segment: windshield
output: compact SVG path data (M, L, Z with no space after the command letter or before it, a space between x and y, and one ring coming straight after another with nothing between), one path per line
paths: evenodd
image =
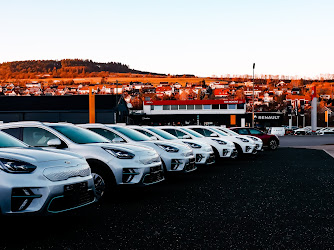
M115 130L123 134L129 138L134 141L150 141L151 139L147 136L139 132L132 129L127 128L123 127L118 127L108 126Z
M157 134L163 138L167 140L173 140L178 139L178 138L174 136L167 132L163 131L159 129L153 128L146 128L149 130Z
M231 130L224 128L215 128L222 131L226 133L231 136L239 136L239 134Z
M182 130L198 138L203 138L204 136L190 129L186 128L182 128L184 127L180 128Z
M224 136L228 136L228 134L220 130L215 128L211 128L211 129L219 134Z
M66 125L52 125L54 126L49 126L59 132L74 142L79 144L98 143L110 143L110 141L100 135L89 130L78 127Z
M28 146L17 139L3 132L0 132L0 146L1 148L16 147L26 147Z

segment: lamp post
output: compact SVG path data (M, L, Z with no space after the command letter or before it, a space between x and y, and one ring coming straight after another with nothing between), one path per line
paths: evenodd
M253 85L252 100L252 126L254 129L254 75L255 63L253 63Z

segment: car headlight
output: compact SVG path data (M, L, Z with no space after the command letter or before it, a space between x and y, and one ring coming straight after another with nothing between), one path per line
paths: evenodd
M135 157L135 155L129 152L121 150L115 149L109 149L105 148L106 151L115 157L119 158L120 159L131 159Z
M255 141L259 141L260 140L256 137L252 136L253 137L249 136L248 137Z
M157 146L168 152L175 153L179 151L179 149L175 147L161 144L156 144Z
M0 159L0 170L2 170L8 173L19 174L24 174L33 172L37 167L34 165L24 162L12 160L2 159Z
M220 140L214 139L210 139L212 140L218 143L218 144L225 145L227 144L227 142Z
M186 141L182 141L191 147L192 148L198 149L203 147L202 146L198 144Z
M238 139L242 141L243 142L250 142L250 141L244 138L236 137Z

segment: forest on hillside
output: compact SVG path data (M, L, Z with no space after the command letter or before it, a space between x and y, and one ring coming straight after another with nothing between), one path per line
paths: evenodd
M0 79L22 79L45 78L47 77L58 78L92 77L106 77L110 72L117 73L153 74L154 75L155 73L139 71L139 70L130 69L129 66L118 62L99 63L91 60L73 59L64 59L62 60L35 60L21 61L7 62L0 64Z

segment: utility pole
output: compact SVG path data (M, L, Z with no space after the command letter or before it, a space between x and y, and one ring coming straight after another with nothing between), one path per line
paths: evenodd
M254 129L254 75L255 63L253 63L253 85L252 100L252 126Z

